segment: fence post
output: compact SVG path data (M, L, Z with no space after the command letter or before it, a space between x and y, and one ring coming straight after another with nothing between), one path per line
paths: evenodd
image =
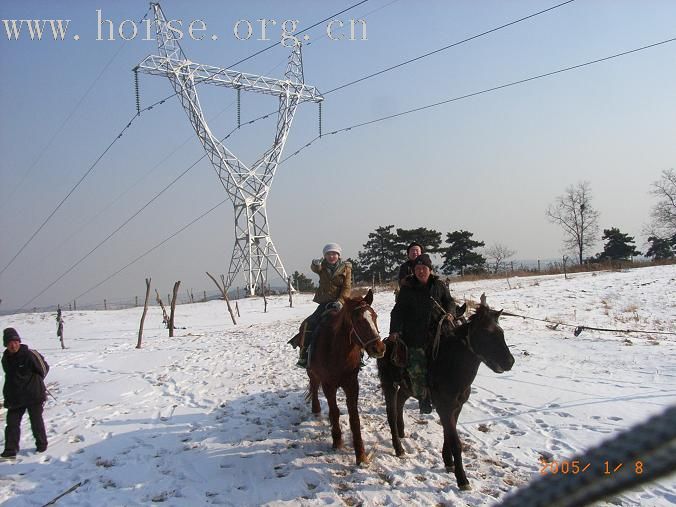
M145 278L146 286L146 292L144 308L140 322L140 326L136 348L139 349L141 348L144 322L147 312L150 289L151 278Z

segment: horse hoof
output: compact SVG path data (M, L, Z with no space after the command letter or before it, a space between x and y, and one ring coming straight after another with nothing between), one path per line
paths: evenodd
M406 452L402 447L401 449L395 450L395 452L396 456L400 458L405 457L406 453Z
M453 473L455 472L455 468L454 465L450 465L445 467L445 471L449 473Z
M467 484L459 485L459 489L462 491L468 491L472 490L471 486L468 482Z
M368 458L369 457L364 457L357 460L357 466L361 468L366 468L370 466L371 462Z

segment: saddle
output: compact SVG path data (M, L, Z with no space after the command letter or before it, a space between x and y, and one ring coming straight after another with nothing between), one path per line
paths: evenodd
M321 326L327 319L331 315L338 312L334 309L330 308L323 311L317 320L316 324L312 327L311 316L307 317L301 324L298 333L286 343L290 344L293 348L306 346L306 342L305 338L308 333L312 337L313 332Z

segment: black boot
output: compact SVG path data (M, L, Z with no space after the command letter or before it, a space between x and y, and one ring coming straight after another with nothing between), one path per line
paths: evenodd
M301 347L300 350L299 354L299 358L296 364L296 368L297 367L305 369L307 368L307 350L305 347Z

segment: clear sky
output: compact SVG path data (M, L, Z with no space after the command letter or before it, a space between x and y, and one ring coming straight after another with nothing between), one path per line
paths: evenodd
M443 233L464 228L488 244L500 242L517 251L516 259L556 258L561 255L562 231L545 219L545 209L569 184L589 180L602 228L616 227L636 237L640 249L645 247L641 232L655 199L648 192L663 170L676 166L676 41L626 56L322 138L278 167L268 202L271 234L288 272L309 272L309 262L328 241L340 242L345 256L355 257L372 230L381 225L435 228ZM132 67L157 50L155 41L145 41L145 25L138 22L149 7L144 1L44 2L22 0L0 2L0 19L70 19L65 41L54 41L48 25L41 41L31 39L24 24L19 40L9 40L4 25L0 27L0 270L4 267L136 113ZM224 199L226 194L208 160L201 161L103 246L36 299L37 295L205 153L176 97L138 117L27 247L0 277L0 310L68 303ZM577 1L325 96L323 133L381 117L590 61L676 37L676 3L669 1ZM328 21L309 31L303 54L305 81L324 92L371 73L553 6L557 1L435 1L372 0L336 17L348 27L350 18L366 20L367 40L330 40L325 36ZM167 18L182 21L184 52L193 61L226 68L280 39L282 21L297 18L299 31L358 2L299 1L177 2L161 2ZM227 273L234 238L232 205L228 202L135 264L81 298L81 304L142 296L148 275L163 295L180 279L182 289L212 290L205 272ZM213 131L221 138L236 126L235 91L219 87L200 86L200 99ZM247 164L256 159L272 144L274 118L243 127L224 143ZM294 153L318 134L318 107L303 103L296 116L283 156ZM280 45L235 67L246 72L283 77L289 50ZM141 107L147 106L173 93L167 78L140 75ZM276 98L242 93L241 114L243 123L277 108ZM117 31L125 20L136 20L139 35L125 43ZM238 40L232 31L239 19L251 22L253 33L249 40ZM203 41L189 39L188 24L201 19L206 26ZM98 40L98 11L115 25L115 41L108 40L108 23L101 27L104 40ZM267 29L269 41L259 41L261 18L278 21ZM131 21L124 24L126 38L131 37ZM240 23L240 39L244 39L246 24Z

